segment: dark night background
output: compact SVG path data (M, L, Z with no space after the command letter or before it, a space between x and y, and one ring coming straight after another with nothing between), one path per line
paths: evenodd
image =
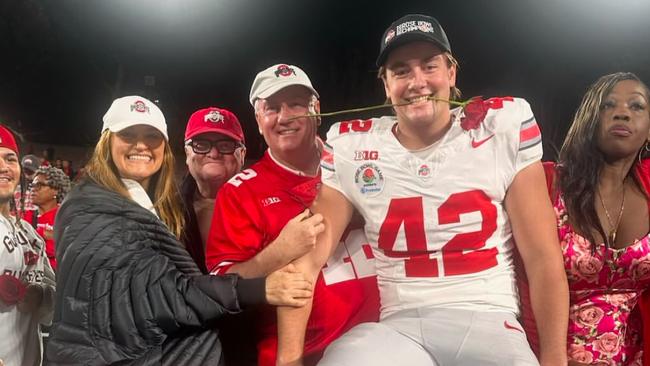
M309 74L320 95L323 112L382 103L384 99L374 64L382 31L394 20L411 11L435 16L444 27L461 67L457 81L465 97L507 95L526 97L531 104L544 133L547 160L554 157L553 147L560 145L571 118L586 88L600 75L617 71L632 71L650 83L650 0L439 1L192 0L0 0L0 120L23 133L27 141L41 143L92 146L100 134L101 117L115 97L137 93L159 101L168 121L171 141L179 152L186 120L194 110L209 106L227 107L238 115L248 136L249 156L258 157L262 147L248 99L249 88L257 71L278 62L297 64ZM371 114L342 117L367 117ZM333 120L325 120L325 129Z

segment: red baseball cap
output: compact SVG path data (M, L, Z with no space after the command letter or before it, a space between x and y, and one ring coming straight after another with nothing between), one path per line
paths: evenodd
M213 132L222 134L232 138L240 142L245 143L244 133L237 117L231 112L225 109L210 107L195 111L190 117L185 130L185 141L192 138L196 135L209 132Z
M4 147L9 149L13 151L18 155L19 153L18 147L15 139L13 134L9 129L2 125L0 125L0 147Z

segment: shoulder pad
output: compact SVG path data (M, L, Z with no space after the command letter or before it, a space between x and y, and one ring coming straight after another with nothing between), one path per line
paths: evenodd
M507 131L519 125L524 121L533 117L530 107L524 99L508 97L495 97L484 100L477 98L475 102L468 104L463 111L463 117L461 117L461 127L466 130L470 130L482 128L491 131Z

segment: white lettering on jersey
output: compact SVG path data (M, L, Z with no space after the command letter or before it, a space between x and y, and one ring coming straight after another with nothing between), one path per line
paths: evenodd
M235 187L239 187L243 182L251 179L257 176L257 174L254 170L250 169L246 169L232 177L228 182L230 184L234 185Z
M362 229L357 229L349 232L347 236L343 241L339 243L335 252L330 258L322 271L325 284L330 285L351 280L375 276L375 260L370 251L371 250Z
M266 207L273 204L281 202L280 198L275 196L271 197L268 197L262 200L262 203L263 207Z

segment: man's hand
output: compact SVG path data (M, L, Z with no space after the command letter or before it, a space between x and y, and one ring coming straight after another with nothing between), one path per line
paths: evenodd
M301 257L315 248L316 239L318 235L324 231L323 215L319 214L312 215L309 209L306 209L287 222L278 237L252 258L246 261L234 264L228 271L228 273L236 273L245 278L253 278L266 276L286 266L296 259Z
M40 306L42 302L43 298L43 287L38 284L28 284L25 295L23 299L17 305L17 309L21 312L26 313L30 313L36 311Z
M290 264L285 267L272 273L266 279L266 298L269 304L283 306L300 307L306 305L312 294L312 282L307 279L305 275L297 270L293 264Z
M280 245L280 252L284 255L287 262L291 261L302 256L312 250L315 246L317 236L324 231L323 215L319 214L312 215L310 209L306 209L287 222L275 241L274 245Z

